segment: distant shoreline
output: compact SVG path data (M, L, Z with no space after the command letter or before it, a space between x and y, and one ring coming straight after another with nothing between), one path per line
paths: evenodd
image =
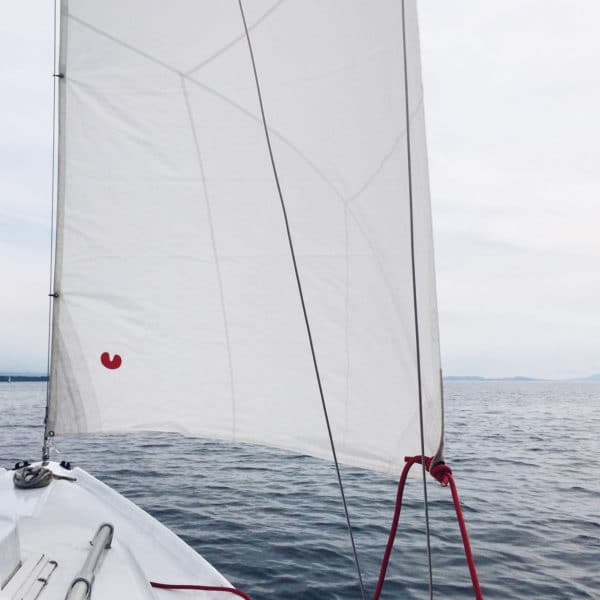
M594 374L587 377L564 379L553 379L535 378L522 376L504 377L487 377L467 375L462 375L456 376L452 375L444 376L443 380L447 382L524 382L566 382L585 381L600 382L600 374ZM48 382L48 375L16 375L0 374L0 382Z
M454 376L450 375L442 377L446 381L525 381L549 381L546 379L534 378L521 376L507 377L491 377L491 378L479 376L472 376L468 375L462 376Z
M600 374L594 374L586 377L554 379L548 378L534 378L521 376L505 377L487 377L464 375L466 376L453 376L451 375L442 377L444 381L461 381L466 382L470 381L475 382L555 382L575 382L579 381L584 382L600 382Z
M44 375L0 375L0 382L48 382L48 376Z

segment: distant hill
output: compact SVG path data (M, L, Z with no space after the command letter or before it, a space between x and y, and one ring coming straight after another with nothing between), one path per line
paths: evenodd
M444 376L444 381L544 381L543 379L531 378L522 376L504 377L490 378L478 376L470 376L466 375L464 376Z
M600 373L596 373L598 374L593 374L588 377L585 378L585 380L596 381L600 381Z
M520 376L506 377L490 378L478 376L472 376L468 375L462 376L444 376L444 381L491 381L489 382L498 381L513 381L518 382L541 381L596 381L600 382L600 372L586 377L563 379L547 379L535 378Z

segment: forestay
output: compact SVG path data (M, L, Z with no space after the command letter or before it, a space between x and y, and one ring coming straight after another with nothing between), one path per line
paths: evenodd
M59 177L52 371L48 431L57 433L159 430L270 445L330 459L331 453L277 191L267 148L252 66L237 0L63 0L61 11ZM420 454L418 373L411 254L409 172L412 176L415 270L426 455L439 451L443 435L436 297L415 0L406 2L406 16L411 162L409 166L405 108L402 3L396 0L248 0L244 3L276 165L287 210L336 449L341 462L397 473L405 455Z

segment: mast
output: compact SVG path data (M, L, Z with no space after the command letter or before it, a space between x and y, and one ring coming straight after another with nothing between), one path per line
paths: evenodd
M53 80L52 119L51 201L49 284L48 301L48 338L47 361L47 383L46 404L44 422L44 435L42 453L42 460L45 464L49 459L50 452L49 441L53 436L53 432L48 431L48 417L51 394L51 380L53 336L54 306L58 294L56 290L56 272L55 265L57 240L56 240L58 204L59 127L60 81L64 76L61 69L60 58L60 35L62 4L62 0L54 0L53 9L53 69L52 76Z

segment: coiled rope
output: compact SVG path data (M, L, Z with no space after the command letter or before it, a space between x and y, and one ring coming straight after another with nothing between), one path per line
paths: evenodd
M13 476L13 482L16 488L21 489L31 489L40 488L48 486L53 479L60 479L70 481L76 481L74 477L63 476L54 474L51 469L41 466L26 466L16 469Z

